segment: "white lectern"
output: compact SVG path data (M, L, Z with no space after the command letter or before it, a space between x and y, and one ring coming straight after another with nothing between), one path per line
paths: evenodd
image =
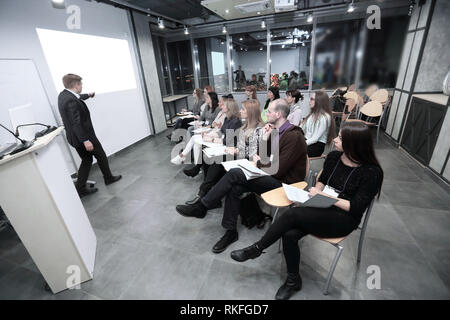
M31 148L10 156L5 156L0 162L0 204L15 230L54 294L84 282L93 278L96 249L96 237L91 225L71 179L61 151L55 139L65 129L61 127L47 135L37 139Z

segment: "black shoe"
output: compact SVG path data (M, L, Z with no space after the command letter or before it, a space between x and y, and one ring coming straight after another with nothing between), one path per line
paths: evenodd
M188 217L204 218L206 216L207 212L208 209L200 202L202 201L199 201L195 203L190 205L177 205L176 207L176 211L183 216Z
M109 185L121 179L123 177L120 175L116 176L113 176L109 178L106 178L104 179L105 185Z
M301 290L302 284L302 280L299 274L295 273L288 273L288 276L285 282L279 289L276 294L275 299L278 300L287 300L295 293Z
M200 167L202 166L198 165L195 165L195 166L189 169L185 169L183 170L184 174L188 175L186 176L195 177L200 171Z
M169 140L171 140L172 134L170 134L166 136Z
M82 198L86 196L94 193L98 191L98 189L94 187L95 188L84 188L80 190L77 190L78 193L80 198Z
M263 252L257 245L258 244L254 244L250 246L239 250L232 251L230 255L232 259L233 259L239 262L243 262L249 259L254 259L260 256Z
M238 232L235 230L227 230L223 237L216 243L212 249L213 253L220 253L224 251L229 245L238 240Z

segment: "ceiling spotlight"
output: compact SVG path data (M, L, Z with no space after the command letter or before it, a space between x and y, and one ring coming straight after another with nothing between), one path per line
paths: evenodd
M262 13L258 11L257 13L258 15Z
M221 45L225 44L224 43L223 39L221 42Z
M302 46L305 46L305 44L306 43L302 42Z
M164 21L160 18L158 16L158 26L160 29L164 29L165 28L164 23Z
M259 50L262 51L263 49L261 46Z
M189 31L186 25L184 28L184 33L185 35L189 35Z
M266 28L265 20L262 20L261 24L261 28L264 29Z
M54 8L61 9L65 8L65 1L63 0L52 0L52 5Z
M355 9L354 5L353 4L353 0L352 0L351 4L349 4L347 11L349 13L353 12Z
M223 34L227 33L227 29L225 25L224 25L222 29L222 33L225 33Z
M228 8L227 10L226 8L225 13L228 14L229 12Z
M285 48L285 45L283 43L282 48Z
M313 15L311 14L309 14L307 20L308 23L311 23L313 20Z
M243 38L241 37L238 39L241 41L243 41Z
M413 10L414 12L415 0L410 0L410 3L408 12L408 16L412 16Z

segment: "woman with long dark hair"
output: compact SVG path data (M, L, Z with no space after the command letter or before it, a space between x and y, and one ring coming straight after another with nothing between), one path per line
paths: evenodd
M326 145L331 143L335 135L335 125L331 109L328 95L322 91L318 91L313 93L310 99L309 106L310 104L310 112L306 117L302 123L301 126L304 132L307 145L307 152L309 157L316 157L321 156L324 151Z
M264 236L252 246L231 252L231 257L235 260L241 262L259 257L263 250L282 238L284 254L288 271L287 281L278 289L275 299L289 299L293 294L301 289L302 281L299 273L300 253L298 242L301 238L309 234L323 238L337 238L346 236L358 227L365 211L374 197L380 194L383 178L383 171L375 155L372 138L369 127L362 122L351 122L343 125L339 135L334 139L336 151L330 152L325 161L323 170L316 185L309 190L311 196L320 194L334 198L338 200L333 206L326 208L295 207L290 209L272 224Z
M263 111L261 113L261 117L264 122L267 122L267 112L270 102L272 102L272 101L280 98L279 92L279 88L278 87L270 86L267 93L268 100L267 98Z

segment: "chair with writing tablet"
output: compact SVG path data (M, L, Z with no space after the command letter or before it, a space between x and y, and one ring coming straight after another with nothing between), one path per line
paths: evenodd
M364 123L368 126L376 127L377 129L377 144L379 140L379 132L381 123L383 119L384 111L382 104L378 101L371 101L362 106L359 116L360 118L358 119L348 119L345 121L359 121ZM379 117L379 119L377 123L370 122L371 117L372 118L377 118L375 117ZM368 121L364 121L360 119L361 115L365 115L366 116Z
M326 295L329 293L329 288L331 280L338 262L343 250L342 242L347 236L339 238L322 238L311 235L315 238L330 244L337 249L336 253L328 273L327 279L324 287L323 294ZM357 264L360 263L363 244L367 226L368 222L372 209L375 197L370 203L364 214L363 221L362 225L358 226L359 231L360 229L360 234L358 246ZM317 183L319 178L322 170L317 177L316 182Z

